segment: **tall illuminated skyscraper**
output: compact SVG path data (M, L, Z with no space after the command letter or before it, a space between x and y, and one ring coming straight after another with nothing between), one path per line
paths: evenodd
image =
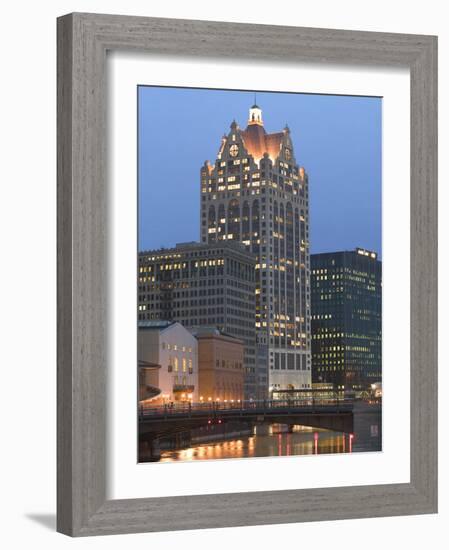
M256 256L256 319L257 343L256 360L247 373L247 394L259 399L267 396L269 391L292 391L311 387L310 288L309 221L308 176L296 162L290 131L287 125L281 132L267 133L264 127L261 109L255 104L249 109L249 117L246 129L242 129L233 120L229 133L223 136L216 160L212 166L207 160L201 169L201 242L206 243L217 243L221 241L239 241Z

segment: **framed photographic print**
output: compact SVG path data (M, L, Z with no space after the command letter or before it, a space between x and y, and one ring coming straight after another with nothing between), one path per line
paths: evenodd
M71 14L58 21L58 531L74 536L293 522L437 512L436 301L436 162L436 37L85 14Z

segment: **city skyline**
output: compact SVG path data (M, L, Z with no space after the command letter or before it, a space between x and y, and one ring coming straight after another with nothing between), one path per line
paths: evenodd
M381 449L381 386L380 355L374 346L381 343L381 269L374 250L381 255L381 98L364 98L264 93L139 87L139 234L138 277L139 461L213 458L231 438L230 456L283 456L282 433L286 432L285 454L318 454L319 430L335 431L331 452L353 452L354 431L362 440L361 451ZM358 249L354 252L333 253L330 263L311 270L311 256L321 250ZM355 396L370 410L369 438L366 428L357 423ZM355 257L352 265L336 265L339 255ZM201 447L203 443L211 444L212 454L205 456ZM370 278L372 262L376 262L378 278ZM318 343L313 361L312 339ZM313 428L313 446L306 432ZM314 410L319 396L321 412ZM299 444L292 450L292 437ZM311 318L318 322L312 331Z
M265 128L270 132L289 125L298 164L305 167L310 179L310 241L311 253L353 249L360 246L377 252L381 259L381 98L341 96L257 92L257 102L263 110ZM205 160L214 161L223 134L228 132L233 118L243 129L246 125L248 108L254 101L254 92L182 88L139 87L139 250L173 247L178 242L199 240L199 202L198 173ZM172 201L174 193L180 200Z

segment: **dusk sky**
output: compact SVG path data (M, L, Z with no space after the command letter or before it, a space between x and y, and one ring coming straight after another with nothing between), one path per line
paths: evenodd
M381 98L364 97L257 92L257 103L262 109L266 132L279 132L287 123L290 129L296 158L299 165L304 167L309 176L310 212L310 253L345 250L351 250L358 246L381 253ZM228 133L233 118L242 128L246 128L248 110L254 102L254 92L140 86L138 90L139 102L139 250L171 247L180 242L199 241L200 213L200 169L206 159L214 164L223 133Z

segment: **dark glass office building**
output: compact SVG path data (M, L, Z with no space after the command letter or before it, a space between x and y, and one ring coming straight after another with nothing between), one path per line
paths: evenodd
M311 255L312 379L314 386L332 385L336 390L362 392L371 389L371 384L381 382L382 372L381 351L382 347L381 328L382 293L381 282L381 263L374 252L358 248L356 250L317 254Z

